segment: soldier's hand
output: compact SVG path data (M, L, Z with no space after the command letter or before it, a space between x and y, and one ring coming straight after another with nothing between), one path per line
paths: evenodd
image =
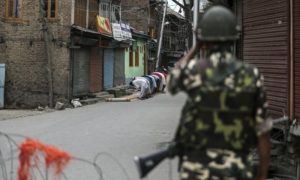
M190 60L198 53L199 49L199 45L197 43L196 46L190 49L190 51L183 57L177 62L179 63L176 63L175 67L177 68L181 68L187 64L189 60Z

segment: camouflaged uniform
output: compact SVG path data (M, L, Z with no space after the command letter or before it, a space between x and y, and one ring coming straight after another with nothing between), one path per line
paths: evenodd
M255 67L237 60L231 53L225 52L208 53L207 60L192 59L186 64L181 64L181 67L173 69L168 78L168 88L171 94L175 94L179 91L183 91L188 94L188 98L183 108L180 121L175 138L176 142L184 147L184 151L182 159L180 175L182 180L210 179L215 180L221 179L228 180L254 179L254 172L248 156L250 148L257 144L257 136L271 129L272 125L271 121L267 117L267 107L266 96L263 87L263 77Z

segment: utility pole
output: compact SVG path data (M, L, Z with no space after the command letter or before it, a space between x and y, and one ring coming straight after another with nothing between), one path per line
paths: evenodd
M160 56L161 48L162 44L163 34L165 23L165 18L168 4L167 0L164 1L166 2L163 2L165 6L164 9L162 21L161 25L161 29L160 34L158 47L157 52L156 68L156 70L159 66L160 62Z
M199 0L194 0L194 10L193 14L194 12L193 17L193 47L197 46L196 45L197 38L196 35L197 28L198 24L199 8Z
M49 88L48 99L48 104L50 108L53 108L53 80L52 67L51 48L49 44L50 41L49 36L49 29L47 21L48 21L48 5L50 4L46 5L45 3L49 3L49 2L44 0L40 0L40 11L42 23L42 29L44 37L45 46L47 63L48 63L47 67L48 77L48 84Z

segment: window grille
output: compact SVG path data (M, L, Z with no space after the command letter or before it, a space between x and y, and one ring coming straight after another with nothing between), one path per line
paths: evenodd
M47 13L47 17L50 18L56 18L57 16L57 11L56 7L57 9L56 5L57 7L57 3L56 1L58 0L45 0L45 4Z
M120 19L120 6L116 5L112 5L111 8L111 22L118 22Z
M18 18L20 17L21 5L21 0L6 0L6 10L7 10L6 14L8 18Z
M110 4L108 3L100 3L99 10L99 15L106 18L110 18L110 15L109 17L110 13Z
M86 25L87 21L86 23L87 5L86 0L76 0L75 3L75 25L81 26L82 27L86 27Z
M139 46L137 46L137 48L135 52L135 66L139 66Z
M170 49L171 47L171 38L172 37L167 36L163 37L163 47L166 49Z

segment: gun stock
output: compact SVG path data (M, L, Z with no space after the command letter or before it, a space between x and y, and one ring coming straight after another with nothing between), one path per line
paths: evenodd
M178 155L178 151L179 153L177 146L173 145L171 146L170 146L166 149L149 155L147 156L141 157L135 156L134 159L135 163L137 166L139 172L140 178L143 178L152 170L166 158L172 158L177 155Z

